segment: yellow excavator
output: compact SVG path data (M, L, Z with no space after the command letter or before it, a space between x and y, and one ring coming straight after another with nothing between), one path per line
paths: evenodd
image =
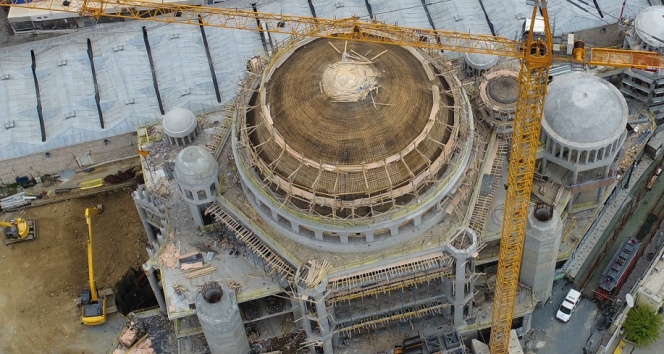
M10 244L23 241L32 240L37 238L37 231L36 224L33 220L28 220L18 217L7 221L0 221L0 226L2 230L6 237L5 244Z
M98 293L94 276L93 261L92 230L92 216L100 213L103 209L102 205L100 204L95 207L86 208L85 213L85 217L88 227L87 252L89 279L89 289L83 289L81 295L82 315L81 320L82 324L90 326L100 325L106 322L107 314L107 295Z

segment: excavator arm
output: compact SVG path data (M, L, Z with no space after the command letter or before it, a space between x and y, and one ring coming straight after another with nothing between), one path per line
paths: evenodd
M103 208L100 206L86 208L85 213L85 217L88 228L87 249L88 270L89 280L89 289L84 289L81 294L82 312L81 322L85 325L99 325L105 323L107 314L106 303L106 298L99 296L94 275L92 231L92 216L99 214Z

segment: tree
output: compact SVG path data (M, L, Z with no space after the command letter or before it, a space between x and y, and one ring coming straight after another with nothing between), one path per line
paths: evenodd
M648 306L636 306L629 311L623 327L626 331L626 339L632 342L637 346L646 345L650 344L660 337L660 329L664 322L660 316Z

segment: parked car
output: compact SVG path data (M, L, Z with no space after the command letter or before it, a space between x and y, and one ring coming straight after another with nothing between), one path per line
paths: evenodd
M571 288L562 303L556 315L557 319L563 322L568 322L572 314L580 301L581 297L581 293Z

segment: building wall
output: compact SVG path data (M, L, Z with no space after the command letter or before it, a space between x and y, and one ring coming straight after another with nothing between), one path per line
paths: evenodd
M18 158L11 159L0 162L0 184L9 184L14 183L17 176L28 176L31 174L35 177L45 174L55 174L68 169L79 169L76 158L84 157L89 154L93 164L97 164L108 161L136 155L136 139L135 132L121 135L108 138L108 144L103 140L99 140L81 144L73 145L49 151L50 157L46 157L45 153L34 154Z

